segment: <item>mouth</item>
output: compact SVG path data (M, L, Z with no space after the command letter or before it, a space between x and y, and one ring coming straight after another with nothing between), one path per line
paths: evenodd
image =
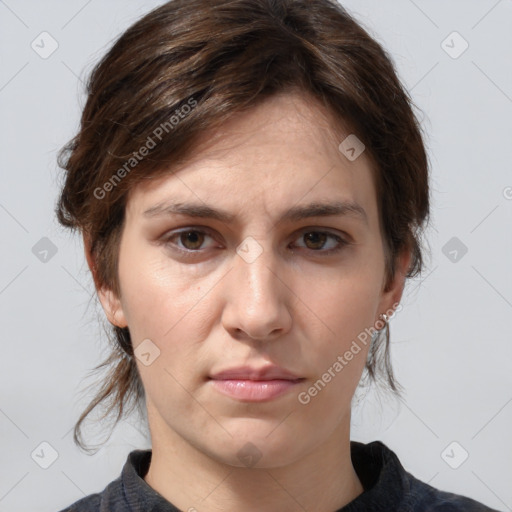
M269 401L285 394L289 392L305 379L299 378L297 379L268 379L264 380L242 379L209 379L215 390L226 396L242 401L257 402Z
M274 365L257 368L245 366L227 369L218 372L209 377L209 381L215 390L228 397L242 401L257 402L269 401L285 394L291 391L305 379L288 370Z

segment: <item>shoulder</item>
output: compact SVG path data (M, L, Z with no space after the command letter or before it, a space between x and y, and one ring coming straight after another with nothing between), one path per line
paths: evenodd
M85 497L79 500L59 512L100 512L101 494L97 493Z
M404 498L404 506L402 510L428 512L498 512L497 510L490 508L483 504L465 496L440 490L433 487L417 479L405 471L410 487Z
M376 441L366 444L351 441L351 454L354 467L362 483L365 491L342 511L347 512L358 512L364 510L406 512L500 512L484 505L468 497L440 490L416 478L412 474L405 470L396 454L381 441Z
M413 512L500 512L489 507L466 496L440 490L418 479L401 467L405 491L404 493L403 506L400 510Z
M150 504L159 498L158 494L154 491L144 482L143 478L149 466L152 450L134 450L128 454L125 464L119 477L111 482L100 492L88 495L80 499L59 512L125 512L129 510L142 510L145 506Z
M85 496L59 512L103 512L107 510L110 512L123 512L127 510L125 505L124 498L123 487L121 477L119 477L108 484L103 491Z

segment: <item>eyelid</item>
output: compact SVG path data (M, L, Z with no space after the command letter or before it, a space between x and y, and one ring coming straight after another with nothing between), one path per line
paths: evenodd
M307 227L300 230L297 238L301 238L304 234L313 232L318 233L324 234L331 238L335 240L337 244L335 247L328 249L309 249L306 247L299 247L311 254L317 254L320 256L327 256L336 253L340 252L345 246L352 245L351 241L347 240L348 236L342 235L338 233L334 233L327 229L315 226L311 227Z
M353 244L351 237L345 233L333 232L328 228L313 225L304 227L295 232L293 236L293 241L307 233L313 232L325 234L335 240L339 244L335 247L327 250L321 249L316 250L305 247L299 247L312 254L327 255L341 251L345 246ZM190 232L196 232L208 236L214 240L216 237L212 234L213 230L206 226L195 226L191 225L176 229L166 233L161 238L162 243L167 244L171 244L171 240L179 236L183 233ZM191 249L183 248L176 244L172 243L173 249L187 256L191 256L198 255L204 252L204 248L195 250Z
M339 239L350 244L351 238L347 233L329 228L325 228L320 226L308 226L304 228L301 228L298 232L298 236L304 235L306 233L313 232L322 233Z
M188 226L176 229L166 233L161 239L164 243L168 243L173 239L180 236L182 233L191 232L195 232L200 233L209 237L215 240L215 235L214 237L210 229L204 226ZM186 249L179 247L179 249L185 252L200 252L200 250L194 250Z

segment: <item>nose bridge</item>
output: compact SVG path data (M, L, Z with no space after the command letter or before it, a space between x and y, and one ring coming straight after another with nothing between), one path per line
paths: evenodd
M249 240L248 247L240 246L234 258L234 266L229 278L229 291L224 320L227 328L232 330L243 331L252 338L264 338L276 331L282 332L290 327L291 317L287 307L286 294L286 287L276 275L279 271L278 256L265 244Z
M253 238L241 244L237 250L237 254L235 258L235 269L234 276L240 286L237 290L237 294L239 294L247 300L255 306L261 307L265 302L270 303L278 300L279 288L277 281L276 272L277 265L275 256L267 244L264 248L262 242L256 242Z

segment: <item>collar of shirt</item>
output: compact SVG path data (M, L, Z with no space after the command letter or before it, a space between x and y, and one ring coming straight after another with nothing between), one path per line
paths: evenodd
M381 510L385 511L396 510L401 501L407 484L404 470L395 454L379 441L366 444L351 440L351 457L356 472L363 486L364 492L337 512L356 512L366 510ZM162 512L181 512L144 481L144 477L148 471L151 460L152 450L135 450L129 454L118 483L122 485L122 489L127 505L126 509L135 512L143 511ZM112 489L112 496L119 494L119 489ZM193 504L189 510L194 511Z
M364 492L336 512L387 512L391 511L398 512L498 512L470 498L436 489L414 477L404 469L395 453L380 441L375 441L367 444L351 441L351 457L354 468L364 488ZM152 450L134 450L129 454L120 476L105 487L102 492L87 496L60 512L181 512L176 507L146 483L144 478L149 468L152 454ZM196 511L192 503L186 512Z

